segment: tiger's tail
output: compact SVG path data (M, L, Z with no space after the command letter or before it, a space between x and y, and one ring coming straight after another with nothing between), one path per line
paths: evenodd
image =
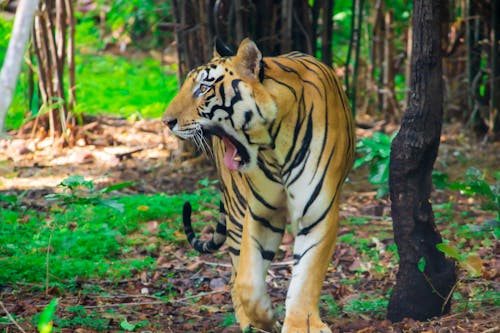
M192 208L189 202L185 202L183 208L183 224L185 233L189 242L193 248L197 251L201 253L212 253L219 249L224 243L226 239L226 228L225 215L222 209L220 215L216 228L215 232L213 234L211 239L206 241L197 238L193 229L191 219Z

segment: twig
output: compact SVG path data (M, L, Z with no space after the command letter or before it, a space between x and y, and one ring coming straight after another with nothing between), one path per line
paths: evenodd
M457 287L460 282L460 280L458 280L453 286L447 296L443 303L441 310L442 313L444 313L445 308L453 294L453 293Z
M12 316L5 306L4 305L4 304L1 300L0 302L0 306L4 311L9 319L21 332L26 333L26 332L17 322Z
M49 293L49 272L50 252L51 243L53 235L53 234L55 227L55 225L52 225L50 233L47 247L46 260L46 272L45 291L47 296Z
M91 306L84 306L84 308L89 309L97 308L118 307L129 306L152 305L158 305L172 303L180 303L190 299L211 295L221 293L225 293L227 290L217 290L210 292L204 292L194 295L188 296L183 298L172 300L159 301L143 302L118 303L116 304L106 304Z
M480 333L495 333L500 332L500 327L498 326L496 326L485 330L482 332Z
M218 263L201 260L203 261L200 261L204 264L211 266L227 267L229 268L233 266L230 264L222 263Z
M286 266L293 265L293 260L288 260L290 261L286 261L271 263L270 266Z
M169 301L171 303L178 303L183 302L190 299L206 296L220 293L224 293L227 291L225 290L214 290L216 291L207 292L203 292L198 294L185 297L180 299Z

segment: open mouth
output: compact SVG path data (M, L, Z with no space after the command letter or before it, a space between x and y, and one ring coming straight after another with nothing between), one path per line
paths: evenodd
M250 158L249 154L247 150L240 142L220 128L221 127L217 127L209 130L209 134L213 134L220 138L223 142L225 146L224 161L225 165L232 171L238 170L250 162Z

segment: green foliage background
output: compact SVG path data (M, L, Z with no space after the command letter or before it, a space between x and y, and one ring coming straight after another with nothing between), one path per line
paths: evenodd
M109 21L110 29L101 31L90 13L86 15L79 13L77 17L78 21L75 38L76 44L75 67L77 87L77 113L96 114L111 114L126 117L143 118L141 117L154 118L160 117L165 107L177 92L178 86L175 71L175 65L165 65L156 57L152 57L146 50L140 49L134 45L130 45L131 49L119 55L105 51L107 37L112 25L117 27L120 22L117 18ZM37 114L38 110L38 101L36 95L34 99L34 107L30 111L27 93L28 89L28 66L24 65L17 85L13 102L7 116L5 124L7 130L17 128L26 120ZM12 28L12 18L0 17L0 67L3 63Z

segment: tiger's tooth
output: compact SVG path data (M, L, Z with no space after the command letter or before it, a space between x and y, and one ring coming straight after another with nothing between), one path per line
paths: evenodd
M237 162L241 162L242 160L243 159L239 156L235 156L234 158L233 156L233 160Z

